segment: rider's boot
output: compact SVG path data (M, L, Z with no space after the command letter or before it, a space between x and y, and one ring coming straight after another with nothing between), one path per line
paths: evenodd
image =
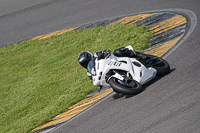
M134 51L133 47L130 45L129 46L123 47L115 50L113 54L116 56L121 57L126 57L137 58L146 59L146 55L142 53Z
M134 52L131 53L135 53L130 55L135 55L135 57L142 59L146 59L146 54L134 51L134 49L131 45L129 45L124 48L127 48L132 51Z
M124 48L127 48L132 51L135 52L133 47L130 45L129 45Z

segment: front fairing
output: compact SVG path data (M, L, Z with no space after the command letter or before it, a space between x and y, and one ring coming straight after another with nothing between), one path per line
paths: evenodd
M99 86L99 85L104 86L109 86L109 84L108 84L106 79L108 78L107 75L107 73L111 70L121 70L128 71L130 70L129 66L131 66L126 64L122 62L120 62L118 61L118 57L117 57L113 55L112 54L109 58L105 59L103 59L99 60L95 59L95 69L92 67L90 67L94 69L90 69L90 71L93 76L92 75L93 83L94 85ZM126 56L124 59L128 60L128 59Z
M97 58L93 58L89 63L87 68L89 73L92 75L93 84L96 86L101 86L99 85L106 86L104 85L101 84L102 76L102 75L104 71L105 67L110 59L111 58L98 60Z

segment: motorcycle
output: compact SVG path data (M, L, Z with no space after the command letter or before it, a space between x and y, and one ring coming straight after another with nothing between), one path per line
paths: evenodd
M152 79L156 76L163 76L169 73L170 71L170 67L167 61L159 57L158 57L151 55L146 55L146 59L136 58L138 59L126 57L116 57L116 56L112 54L107 57L108 58L98 60L97 58L93 58L89 63L87 68L89 73L92 75L93 84L96 86L100 87L100 89L103 87L112 87L114 92L119 93L121 93L129 95L136 94L140 93L143 89L142 90L142 85L143 85Z

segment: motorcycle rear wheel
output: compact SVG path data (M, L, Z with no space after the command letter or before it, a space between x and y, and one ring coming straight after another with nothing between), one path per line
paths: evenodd
M133 80L132 80L128 83L125 82L127 81L123 81L118 79L114 77L112 77L109 81L110 86L114 89L112 90L118 93L121 93L129 95L132 95L140 93L142 91L142 87L137 81Z
M152 60L149 62L151 63L147 65L151 67L152 67L157 70L157 72L156 76L163 76L167 75L170 71L170 67L169 63L165 60L159 57L151 55L147 55L147 60Z

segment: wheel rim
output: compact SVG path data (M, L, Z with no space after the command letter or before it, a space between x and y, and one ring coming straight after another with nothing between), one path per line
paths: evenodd
M126 81L128 82L117 79L115 79L115 81L121 85L131 88L135 87L136 85L134 81L129 79L129 80Z
M157 58L152 58L154 59L149 59L150 61L149 62L150 66L159 67L164 67L165 65L165 63L161 60Z

